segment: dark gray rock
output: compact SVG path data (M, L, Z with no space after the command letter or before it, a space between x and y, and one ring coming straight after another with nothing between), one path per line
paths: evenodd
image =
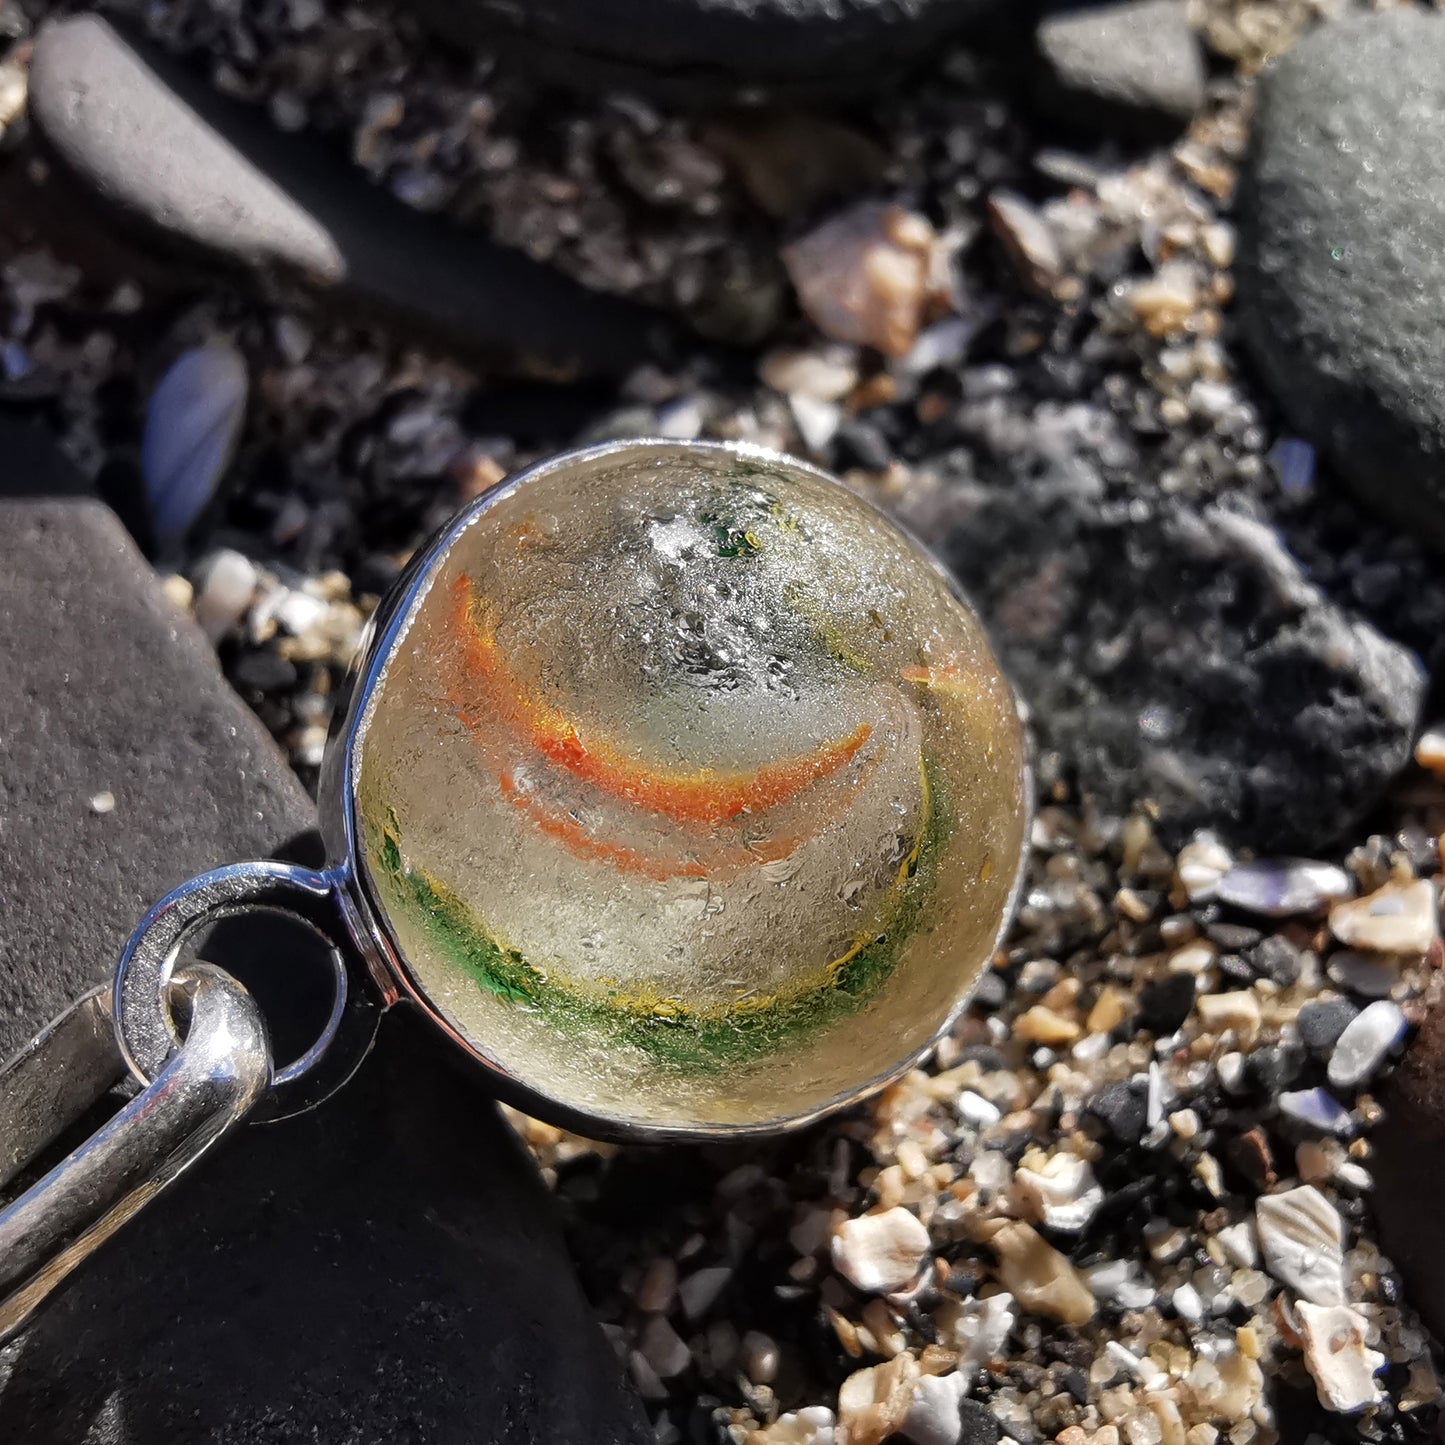
M1053 13L1042 19L1035 34L1041 69L1036 86L1039 101L1065 120L1112 130L1153 131L1180 127L1200 108L1205 95L1206 73L1201 45L1188 20L1188 0L1126 0L1122 3L1090 4Z
M1178 1031L1191 1011L1195 1002L1196 988L1194 977L1187 973L1174 973L1151 981L1144 986L1139 995L1139 1023L1157 1037L1167 1037Z
M1196 827L1211 827L1260 850L1313 852L1345 831L1377 801L1389 781L1408 761L1425 687L1416 657L1337 605L1310 583L1271 527L1215 503L1197 512L1178 499L1108 498L1077 460L1001 486L958 480L946 503L956 523L945 551L990 626L1004 662L1028 703L1039 735L1084 793L1118 813L1148 798L1158 806L1165 836L1176 843Z
M682 103L707 103L760 87L832 91L876 89L947 34L1006 8L996 0L535 0L520 6L509 0L420 0L412 8L438 35L460 45L491 51L501 43L555 83L592 88L635 88Z
M636 1445L652 1438L583 1299L562 1249L546 1192L491 1103L416 1021L392 1016L358 1078L318 1112L287 1123L244 1128L80 1270L26 1333L0 1353L0 1439L35 1445L286 1445L304 1441ZM77 994L104 977L143 907L181 879L218 863L271 853L311 829L312 807L270 740L225 683L202 635L171 608L112 514L88 497L33 496L56 478L74 494L79 487L35 433L0 418L0 646L7 682L0 695L0 1055L8 1053ZM220 955L247 959L271 947L251 920L232 925ZM103 789L115 794L115 810L98 815L88 800ZM296 965L283 947L277 968Z
M1288 51L1262 82L1253 156L1244 173L1238 212L1241 224L1238 315L1265 379L1300 433L1331 456L1364 504L1445 545L1445 255L1439 243L1445 218L1445 18L1405 9L1326 24Z
M37 36L30 74L30 111L39 144L53 164L42 203L58 214L82 212L70 229L94 229L96 210L141 249L159 248L203 270L224 268L261 290L280 282L349 315L375 318L434 344L472 356L520 355L597 372L623 372L640 361L667 328L660 315L635 303L595 293L529 259L404 206L360 177L313 139L276 132L259 113L220 96L186 67L98 16L83 15L48 23Z
M1316 1053L1327 1053L1333 1046L1345 1028L1360 1012L1349 1000L1342 998L1310 1001L1300 1009L1296 1021L1301 1041L1307 1048Z

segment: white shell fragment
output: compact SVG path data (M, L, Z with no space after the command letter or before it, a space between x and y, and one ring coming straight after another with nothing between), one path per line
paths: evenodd
M1299 1332L1304 1345L1305 1363L1316 1384L1318 1397L1324 1407L1338 1413L1354 1413L1378 1402L1383 1396L1373 1376L1387 1363L1384 1354L1368 1348L1365 1341L1367 1322L1357 1311L1343 1305L1323 1306L1305 1302L1298 1305Z
M1344 1305L1345 1298L1343 1221L1331 1203L1315 1187L1307 1185L1259 1199L1256 1205L1256 1227L1266 1267L1275 1278L1290 1286L1304 1299L1318 1305Z
M835 1445L836 1436L834 1413L829 1409L819 1405L782 1415L770 1426L751 1437L756 1441L768 1445Z
M909 1210L901 1206L841 1222L833 1236L831 1250L834 1267L860 1290L875 1293L891 1293L904 1289L913 1281L928 1254L931 1243L927 1229Z
M1234 867L1233 856L1210 833L1200 833L1179 852L1176 865L1177 877L1191 902L1203 902L1213 897L1220 882Z
M1259 860L1234 866L1218 882L1214 895L1217 900L1247 912L1270 917L1284 917L1317 913L1333 901L1352 896L1354 889L1349 875L1336 866L1308 859L1281 858Z
M1439 938L1438 909L1435 887L1425 879L1407 883L1388 883L1372 894L1336 905L1329 915L1329 928L1340 941L1350 947L1379 952L1421 954Z
M1354 1088L1366 1082L1374 1075L1390 1052L1403 1040L1407 1027L1405 1016L1397 1005L1387 1000L1377 1000L1369 1005L1347 1025L1336 1042L1327 1070L1330 1083L1339 1088Z
M1032 1222L1067 1232L1079 1232L1085 1229L1103 1202L1103 1191L1087 1161L1071 1153L1060 1152L1043 1161L1037 1169L1020 1166L1015 1172L1014 1187L1021 1213Z
M964 1375L954 1371L944 1375L922 1377L915 1386L910 1406L901 1427L901 1433L915 1445L957 1445L961 1434L960 1400L968 1393L968 1381Z
M209 501L231 460L245 415L249 386L246 364L240 353L227 342L218 341L184 352L161 379L150 399L142 442L142 469L150 502L152 527L159 545L179 539Z

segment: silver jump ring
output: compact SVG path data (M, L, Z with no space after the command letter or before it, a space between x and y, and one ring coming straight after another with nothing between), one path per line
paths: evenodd
M380 1005L359 974L364 969L349 946L345 912L337 879L329 874L271 860L225 866L187 881L150 908L121 953L114 981L112 1009L118 1046L129 1069L144 1085L152 1082L180 1046L180 1037L168 1001L169 984L183 946L200 926L257 909L270 909L298 919L325 942L333 980L333 1002L327 1022L310 1049L275 1074L271 1090L257 1114L266 1118L288 1117L320 1103L350 1078L371 1045L379 1017Z

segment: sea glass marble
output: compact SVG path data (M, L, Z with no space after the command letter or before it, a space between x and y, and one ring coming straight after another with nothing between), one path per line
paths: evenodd
M768 452L641 442L561 458L488 495L428 560L362 704L349 773L363 885L419 999L469 1048L535 1097L538 1112L657 1133L744 1131L799 1121L887 1081L925 1049L960 1007L994 950L1016 886L1028 809L1026 767L1014 700L975 616L924 552L876 509L824 475Z

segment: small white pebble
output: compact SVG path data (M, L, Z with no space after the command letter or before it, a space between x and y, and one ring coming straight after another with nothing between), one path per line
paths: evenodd
M884 1211L843 1221L833 1232L832 1257L835 1268L860 1290L875 1293L890 1293L903 1289L915 1278L930 1249L928 1229L908 1209L897 1206Z
M89 800L89 805L92 812L98 815L105 815L113 812L116 806L116 800L114 795L109 789L95 793Z
M1172 1304L1181 1317L1192 1323L1196 1323L1204 1317L1204 1305L1199 1293L1192 1284L1187 1282L1175 1288L1172 1297Z
M1002 1119L1002 1114L998 1107L978 1093L970 1090L965 1090L959 1095L958 1110L961 1119L980 1128L998 1123Z
M1258 1249L1253 1226L1247 1219L1220 1230L1217 1237L1225 1252L1226 1257L1232 1265L1242 1268L1253 1268L1258 1262Z
M691 1351L664 1316L652 1315L644 1326L638 1340L639 1349L647 1363L659 1379L664 1380L672 1378L684 1372L692 1361Z
M1390 1052L1402 1041L1407 1029L1405 1017L1400 1008L1390 1000L1376 1000L1348 1023L1336 1042L1329 1061L1327 1073L1329 1082L1337 1088L1353 1089L1371 1079Z

